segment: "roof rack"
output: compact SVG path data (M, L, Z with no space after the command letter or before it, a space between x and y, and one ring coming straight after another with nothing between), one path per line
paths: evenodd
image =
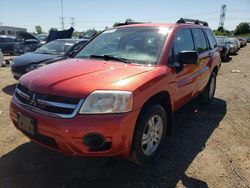
M151 23L149 22L137 22L131 21L127 21L122 23L117 23L116 26L130 25L133 24L140 24Z
M176 23L180 24L183 23L193 23L199 25L207 26L208 28L208 23L204 21L192 19L184 18L180 18Z

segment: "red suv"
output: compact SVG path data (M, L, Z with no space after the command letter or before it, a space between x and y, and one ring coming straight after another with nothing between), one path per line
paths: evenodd
M87 43L73 58L56 63L31 72L23 76L17 85L15 93L11 102L10 115L16 128L36 143L46 147L69 155L92 156L117 156L129 158L140 164L144 164L156 158L159 153L165 138L170 131L172 114L186 103L196 96L200 96L204 103L208 103L213 99L216 86L216 76L221 63L220 56L214 35L206 22L188 19L180 19L176 24L126 23L106 30Z

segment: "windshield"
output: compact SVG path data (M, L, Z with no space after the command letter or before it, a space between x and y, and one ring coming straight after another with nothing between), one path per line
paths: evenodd
M67 41L55 40L56 41L52 41L42 46L36 50L35 49L35 53L47 54L60 55L65 55L73 45L76 42L71 41Z
M235 42L235 40L230 38L228 40L230 44L234 44Z
M218 44L225 44L226 40L224 37L217 37L216 39Z
M161 51L161 50L169 32L170 32L170 28L162 27L126 27L122 28L118 28L112 29L107 30L95 38L82 49L74 58L94 58L98 56L113 57L122 59L127 60L131 63L150 64L156 64L158 61Z

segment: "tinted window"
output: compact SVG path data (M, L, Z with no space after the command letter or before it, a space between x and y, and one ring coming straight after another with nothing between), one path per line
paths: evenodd
M193 29L192 32L193 30L194 42L195 40L196 50L200 53L201 53L207 50L207 45L204 33L203 33L202 29Z
M205 30L209 43L211 48L213 49L217 47L217 42L212 31L207 29Z
M177 61L179 52L187 50L194 50L194 45L192 35L190 29L182 29L181 31L177 32L174 38L173 44L174 62L176 62Z

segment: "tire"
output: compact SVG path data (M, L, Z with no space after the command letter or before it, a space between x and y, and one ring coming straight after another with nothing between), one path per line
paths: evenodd
M143 111L138 120L137 123L135 130L133 139L132 152L132 161L140 165L145 165L154 161L159 155L163 144L166 137L167 125L167 115L165 109L160 105L157 104L150 106L144 110Z
M213 71L210 77L209 81L204 91L200 96L200 99L201 103L206 104L208 104L213 100L216 88L216 78L217 74L214 72Z

